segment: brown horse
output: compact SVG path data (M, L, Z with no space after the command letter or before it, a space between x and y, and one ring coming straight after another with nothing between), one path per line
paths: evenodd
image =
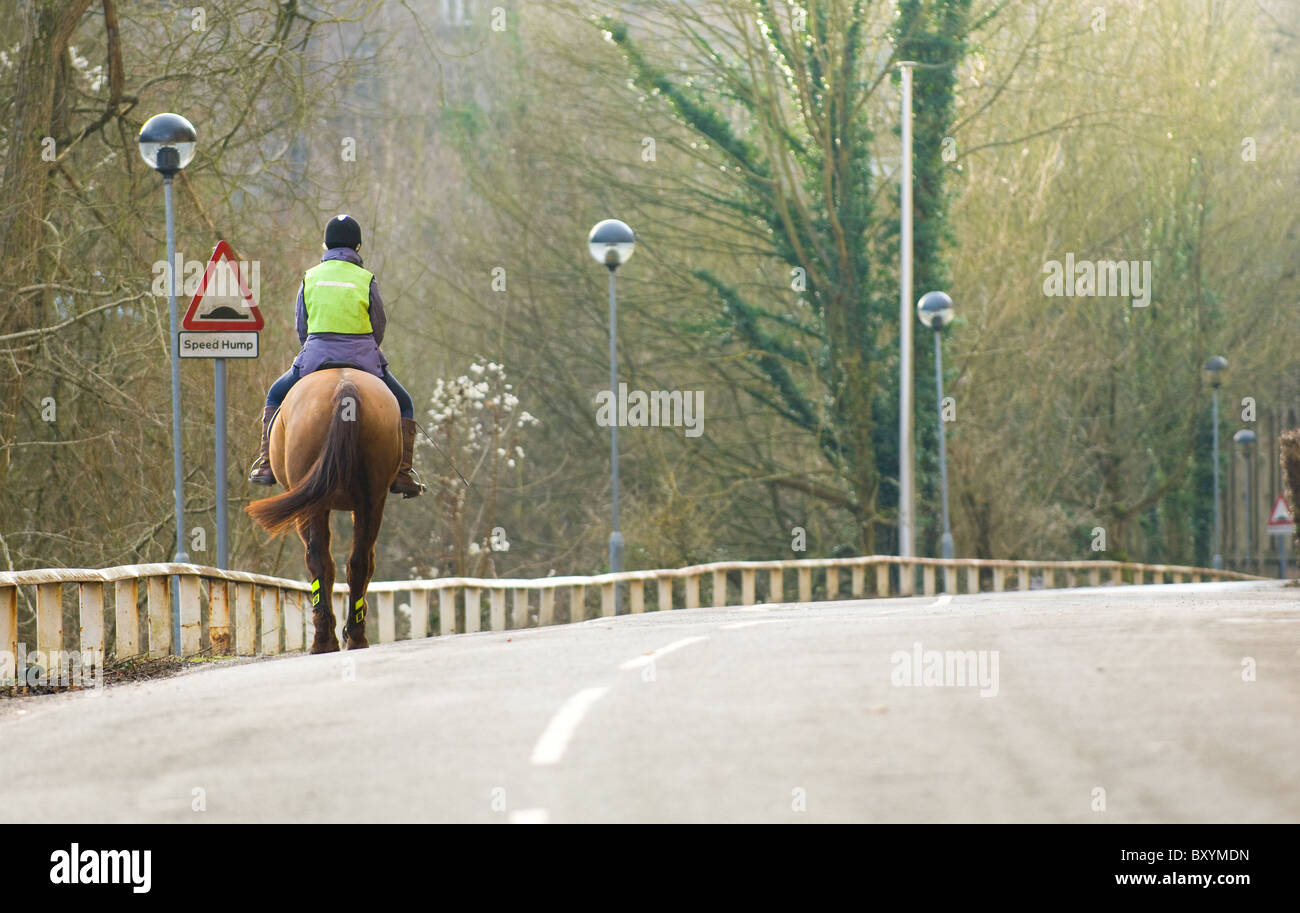
M315 632L311 653L340 650L331 603L335 570L330 551L330 511L338 510L353 512L353 545L348 564L349 602L344 634L348 649L368 647L365 632L365 593L374 570L374 546L381 525L386 496L399 468L401 445L398 403L380 378L359 369L339 368L318 370L302 378L292 387L273 424L270 441L271 462L276 479L287 485L287 492L250 503L245 511L268 532L275 536L295 525L306 549L306 565L312 580L312 601Z

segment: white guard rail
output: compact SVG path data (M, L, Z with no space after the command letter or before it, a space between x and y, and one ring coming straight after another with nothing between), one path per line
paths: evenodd
M614 614L616 584L626 584L629 612L743 604L768 603L876 596L1018 590L1089 585L1266 579L1234 571L1113 561L1034 561L868 557L721 562L678 569L660 569L599 575L521 579L444 578L370 583L367 637L380 643L445 634L569 623ZM181 655L268 655L304 650L312 638L308 583L189 564L159 563L103 569L58 569L0 572L0 684L12 681L19 642L18 601L22 587L32 592L35 649L46 656L78 650L104 657L166 656L172 654L172 587L179 586ZM345 617L346 583L335 584L335 618ZM75 583L77 605L63 605ZM404 594L398 630L397 594Z

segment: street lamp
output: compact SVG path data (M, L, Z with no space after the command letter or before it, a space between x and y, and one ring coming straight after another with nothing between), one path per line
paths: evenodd
M610 390L615 406L610 426L611 440L612 526L609 540L610 573L622 572L623 540L619 527L618 437L616 331L617 309L615 271L633 255L635 244L635 235L628 225L616 219L607 219L596 224L588 235L588 246L592 257L609 270L609 340ZM619 588L615 585L615 613L619 608L620 599Z
M142 127L138 137L140 153L145 162L163 176L165 200L169 287L169 309L171 352L174 500L176 524L176 551L172 561L179 563L189 563L189 557L184 547L183 494L183 460L181 440L181 399L178 345L177 289L174 217L172 194L172 178L190 162L194 154L197 136L193 125L184 117L169 112L152 116ZM173 622L172 627L173 652L179 656L181 631L179 599L179 578L173 578L172 595Z
M943 381L941 335L943 330L953 319L954 309L951 298L943 291L931 291L922 296L916 306L918 316L921 322L934 331L938 426L939 458L941 481L943 533L941 541L942 558L950 560L954 558L954 545L950 527L948 488L946 461L946 435L943 416ZM945 590L951 591L947 586L948 569L945 567Z
M1222 372L1227 368L1227 362L1224 357L1216 355L1208 359L1204 367L1205 374L1212 389L1213 459L1213 494L1214 542L1212 567L1218 571L1224 566L1221 551L1221 521L1219 468L1219 430L1218 391L1222 381Z
M1250 485L1250 446L1256 442L1257 436L1253 430L1247 429L1241 429L1234 434L1233 440L1242 446L1242 451L1245 481L1244 486L1246 542L1246 551L1245 555L1246 569L1249 570L1251 558L1251 529L1253 525L1252 508Z

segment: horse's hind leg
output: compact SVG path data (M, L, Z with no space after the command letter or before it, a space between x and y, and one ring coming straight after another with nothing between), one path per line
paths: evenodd
M366 610L365 597L367 588L374 570L374 547L378 532L378 521L367 511L354 511L353 547L348 563L349 607L344 633L348 650L369 647L365 633L365 622Z
M298 521L298 531L306 548L306 563L312 584L311 601L315 633L311 649L312 654L338 651L340 647L335 631L336 625L331 603L335 574L335 568L330 551L329 512L325 511Z

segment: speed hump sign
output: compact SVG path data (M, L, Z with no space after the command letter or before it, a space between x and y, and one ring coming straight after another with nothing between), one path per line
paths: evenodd
M232 358L257 358L259 353L259 331L264 327L264 320L247 283L246 264L236 259L229 244L222 239L217 245L182 322L185 332L179 333L179 353L181 357Z
M1287 505L1283 496L1278 495L1270 512L1267 528L1268 533L1272 535L1292 535L1295 530L1294 522L1288 510Z

